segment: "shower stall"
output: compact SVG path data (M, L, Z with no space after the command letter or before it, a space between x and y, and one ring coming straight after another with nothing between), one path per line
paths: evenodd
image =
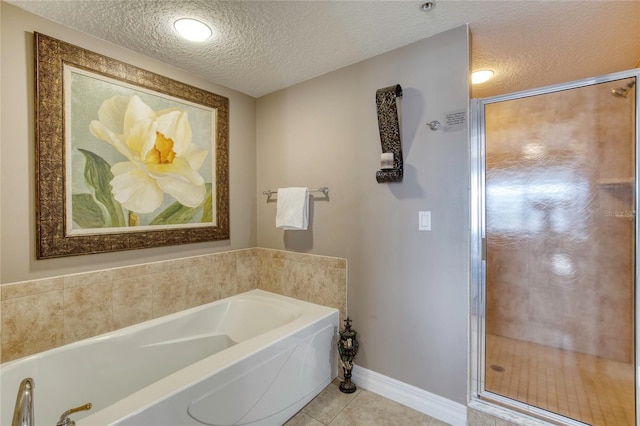
M634 372L637 367L637 276L638 133L637 82L639 69L544 88L472 101L472 310L471 405L511 418L519 412L554 424L637 425L637 385Z

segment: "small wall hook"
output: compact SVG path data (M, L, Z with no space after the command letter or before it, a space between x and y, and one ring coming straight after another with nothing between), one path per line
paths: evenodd
M433 132L437 130L441 127L441 123L438 121L435 120L428 123L427 124Z

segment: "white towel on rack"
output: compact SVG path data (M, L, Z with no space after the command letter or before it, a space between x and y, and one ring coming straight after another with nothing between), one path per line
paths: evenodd
M306 230L308 226L309 196L308 188L304 187L292 187L288 188L279 188L277 194L276 217L276 227L281 229L290 230Z

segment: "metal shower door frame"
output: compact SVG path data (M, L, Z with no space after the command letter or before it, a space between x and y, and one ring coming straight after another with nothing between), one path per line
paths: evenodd
M486 273L486 256L485 179L486 174L485 163L486 156L485 123L485 106L489 104L558 92L629 78L636 77L635 92L635 180L634 184L635 212L640 211L640 195L638 181L640 173L640 109L638 105L638 97L640 93L640 68L554 85L487 98L471 99L470 110L470 215L471 268L469 341L470 345L469 358L469 376L468 407L490 414L515 420L526 413L541 420L572 426L585 425L582 422L489 392L485 390ZM635 342L635 380L636 424L640 426L640 316L637 311L640 306L640 293L638 286L640 282L640 252L639 247L640 227L636 215L635 226L635 267L634 284L635 306L634 310ZM496 402L487 402L487 398Z

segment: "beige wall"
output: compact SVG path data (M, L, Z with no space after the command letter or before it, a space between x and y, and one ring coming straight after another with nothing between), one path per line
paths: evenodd
M258 246L344 257L348 264L348 312L361 343L356 364L460 403L466 403L469 248L468 138L466 128L455 131L431 131L425 124L433 120L444 122L444 113L466 109L468 104L468 70L469 46L467 28L463 26L260 98L257 104L258 191L289 186L330 187L329 201L317 194L311 205L311 223L309 231L283 231L275 228L275 203L261 196L258 200ZM405 162L404 182L397 184L377 184L381 150L375 102L375 90L399 83L405 91L400 103L402 145ZM418 214L420 210L431 211L433 231L418 232Z
M252 247L256 246L256 228L255 99L251 97L195 77L191 74L33 15L2 1L1 7L1 81L0 92L2 96L1 134L0 229L2 233L0 248L2 252L0 283L6 283L116 267L160 260L166 260L220 251ZM35 208L33 104L34 95L33 56L33 31L42 33L128 63L224 96L229 98L230 132L230 240L123 252L44 260L35 260Z
M327 280L346 276L348 262L348 311L362 342L357 364L461 403L466 403L468 274L468 151L466 130L432 132L424 125L431 120L444 120L444 112L466 110L468 102L468 32L464 26L265 97L257 101L252 98L199 79L187 73L24 12L6 3L1 3L2 72L0 90L2 97L0 220L2 236L1 282L5 284L51 278L59 286L54 277L140 267L147 263L172 262L217 252L258 246L346 258L345 264L331 260L315 282L320 289L289 280L308 279L318 273L303 264L268 286L273 290L294 291L299 298L314 298L329 292L338 304L344 297L325 287ZM230 98L230 143L231 241L46 260L35 260L33 96L32 31L40 32ZM380 147L374 98L376 89L400 83L405 91L400 106L406 178L402 184L378 185L374 176L379 167ZM316 199L311 205L312 224L309 232L285 232L274 230L274 205L258 194L265 189L291 185L330 186L329 200ZM417 211L432 211L433 232L417 232ZM279 269L279 254L272 254L257 259L272 274L289 270ZM63 284L52 291L79 291ZM295 256L283 263L300 262ZM3 307L3 318L11 314Z

